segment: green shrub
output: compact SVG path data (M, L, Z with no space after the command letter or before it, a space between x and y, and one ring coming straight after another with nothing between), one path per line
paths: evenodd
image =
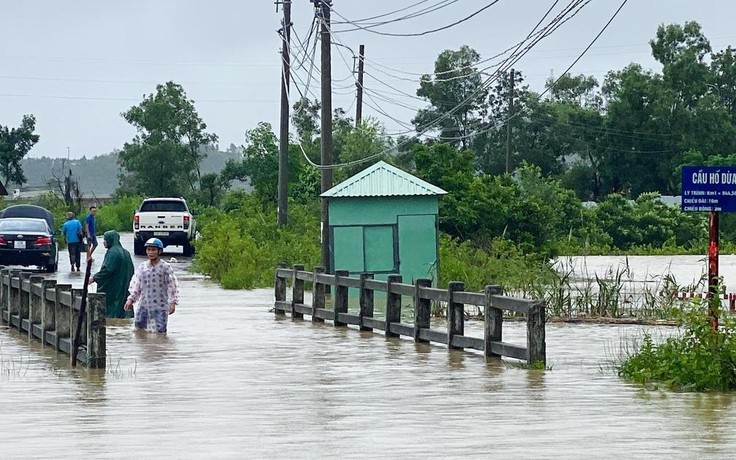
M486 285L500 285L506 290L518 290L527 291L532 282L541 278L546 279L553 275L552 269L548 263L529 255L522 254L510 241L499 238L494 239L483 247L474 245L469 241L460 241L445 234L440 234L440 281L439 286L446 286L451 281L463 281L467 291L482 291Z
M285 263L289 266L299 263L312 267L319 264L320 256L319 214L318 208L293 203L289 204L289 224L284 228L277 227L276 208L264 208L262 203L253 196L237 194L228 197L225 201L229 211L210 210L200 215L200 228L201 238L195 242L197 253L193 268L208 275L227 289L269 287L273 285L274 269L278 263Z
M97 216L97 233L101 234L109 230L115 230L121 232L128 232L132 231L132 226L133 214L144 198L136 196L121 196L112 202L104 204L98 207Z
M626 357L617 367L618 375L630 381L649 386L661 384L671 389L687 391L722 391L736 389L736 319L729 317L724 318L721 328L715 332L711 327L711 319L707 302L697 302L690 305L689 310L678 312L680 334L666 339L660 343L656 343L649 334L645 335L642 344L636 352Z

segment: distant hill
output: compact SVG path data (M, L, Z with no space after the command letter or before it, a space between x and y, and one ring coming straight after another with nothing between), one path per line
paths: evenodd
M80 159L71 159L67 167L71 168L73 175L78 179L81 192L86 196L103 196L112 194L118 186L118 176L121 170L117 163L117 153L104 154L88 159L84 157ZM45 187L48 181L56 176L62 177L61 169L66 159L42 157L40 158L27 158L22 161L22 167L28 181L23 187ZM202 173L218 172L222 170L229 159L241 159L241 154L233 149L227 152L213 150L207 151L207 156L202 163ZM18 187L12 184L7 187L12 194L12 189Z

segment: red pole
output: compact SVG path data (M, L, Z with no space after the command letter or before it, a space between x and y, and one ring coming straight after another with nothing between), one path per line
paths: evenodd
M711 319L711 325L714 330L718 329L720 299L718 297L718 278L719 256L719 215L717 211L711 211L709 217L709 239L708 262L708 282L709 286L708 295L710 307Z

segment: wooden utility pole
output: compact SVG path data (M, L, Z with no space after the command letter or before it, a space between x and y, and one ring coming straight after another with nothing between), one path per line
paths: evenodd
M282 60L281 93L280 124L279 153L278 188L278 207L277 222L278 226L285 226L287 223L288 215L287 211L288 203L288 170L289 166L288 161L289 139L289 109L290 58L291 1L292 0L282 0L283 10L283 20L280 32L282 39L282 48L281 52Z
M333 160L332 117L331 70L331 39L330 26L331 0L314 0L315 6L319 6L321 22L321 164L323 168L321 172L321 192L323 193L332 187L333 176L331 167ZM326 268L328 273L332 273L330 250L330 235L328 202L327 198L322 197L321 208L322 226L321 233L322 237L321 258L322 265Z
M511 149L512 129L512 125L514 105L514 69L511 69L509 79L510 86L509 99L509 108L507 124L507 131L506 154L506 173L511 173Z
M364 55L365 45L361 44L359 47L358 68L358 73L356 86L357 88L356 111L355 126L359 126L362 121L363 84L364 72Z

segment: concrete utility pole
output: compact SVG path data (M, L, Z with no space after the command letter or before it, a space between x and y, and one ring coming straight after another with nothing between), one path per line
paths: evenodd
M512 129L512 125L514 105L514 69L511 69L509 79L510 86L509 101L509 113L507 123L506 162L506 173L511 173L511 149Z
M323 193L332 187L333 176L331 168L333 158L332 119L331 70L331 39L330 26L331 0L312 0L318 10L318 14L321 19L321 165L326 168L321 169L321 192ZM332 273L330 250L330 237L328 199L323 197L321 204L322 227L321 231L322 239L321 263L326 269L328 273Z
M358 68L358 73L356 86L357 88L356 111L355 126L359 126L362 121L363 89L364 67L364 59L365 45L361 44L359 47Z
M282 60L281 95L280 122L279 153L278 188L278 209L277 222L278 226L286 226L288 216L287 212L288 202L288 170L289 166L288 161L289 137L289 110L290 58L291 1L292 0L283 0L280 2L283 6L283 16L282 27L279 32L282 38L282 48L281 52Z

